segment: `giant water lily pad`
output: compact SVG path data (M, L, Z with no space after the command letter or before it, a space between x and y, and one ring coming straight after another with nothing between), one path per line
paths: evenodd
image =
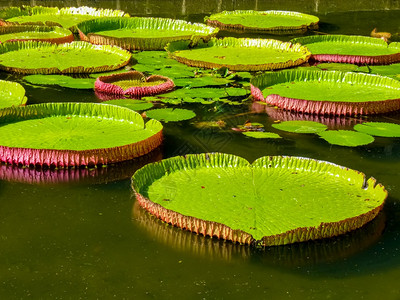
M0 69L6 71L27 74L43 74L66 73L88 73L109 71L117 69L128 64L132 55L127 51L119 48L106 45L101 46L95 45L85 42L75 42L57 45L45 42L27 41L25 42L16 42L0 44Z
M391 78L375 75L350 72L346 73L333 71L291 70L286 70L278 72L268 72L255 77L251 81L251 89L253 97L257 100L263 101L287 110L297 111L305 113L309 113L333 115L343 115L375 114L398 110L400 109L400 82Z
M400 137L400 125L398 124L382 122L363 122L365 123L355 125L354 128L356 131L375 136L384 137Z
M316 35L312 36L302 37L291 40L294 43L299 43L307 47L312 52L312 59L316 61L345 63L358 64L367 64L372 65L389 64L400 61L400 43L392 43L388 45L384 40L375 38L362 36L330 35Z
M90 103L49 103L18 107L13 107L0 110L0 162L28 165L54 165L60 167L101 164L105 164L128 160L146 154L160 145L162 140L162 125L157 121L151 120L145 124L140 114L126 108L110 105Z
M59 27L41 26L23 25L18 26L0 26L0 42L3 43L8 41L29 40L41 41L45 41L53 43L68 43L74 41L74 37L71 31L67 29Z
M233 11L225 11L217 13L205 18L205 22L210 25L218 27L222 29L245 31L260 31L272 34L284 34L303 33L310 29L317 29L318 27L319 18L315 16L300 13L291 11L276 11L272 10L268 11L240 10Z
M25 95L25 89L19 83L8 81L0 80L0 109L13 106L18 106L25 105L27 101L27 97Z
M124 96L130 96L138 98L145 96L150 96L166 92L174 88L174 84L172 80L166 77L158 75L154 75L147 77L142 73L137 71L132 71L123 73L101 76L96 79L95 86L95 91L99 93L110 94Z
M149 164L136 172L132 178L132 186L140 205L159 218L171 224L201 234L248 244L259 243L264 246L286 244L335 236L342 234L360 227L374 218L382 208L387 193L384 187L372 178L366 180L365 175L357 171L326 162L306 158L274 156L261 158L251 164L242 158L227 154L214 153L170 158L154 164Z
M116 45L129 50L161 50L170 42L180 40L189 40L196 41L201 38L206 40L218 33L218 29L198 23L191 23L181 20L177 20L166 18L151 18L153 17L144 18L137 17L129 18L109 17L111 18L101 18L83 22L78 25L79 34L81 39L96 44L109 44Z
M76 30L76 25L83 21L101 17L123 17L121 16L129 17L129 15L119 10L103 9L99 9L91 7L81 6L83 7L66 7L60 9L56 7L28 6L24 6L20 7L10 7L0 10L0 25L17 25L30 24L54 26L59 26L70 29L74 31Z
M190 47L190 41L179 41L170 43L166 48L170 56L180 62L192 66L206 68L218 68L225 67L231 70L240 71L254 71L280 69L299 65L307 61L311 54L306 47L304 47L299 44L293 44L271 39L252 39L242 38L238 39L229 37L222 39L212 39L208 42L201 42L195 47Z

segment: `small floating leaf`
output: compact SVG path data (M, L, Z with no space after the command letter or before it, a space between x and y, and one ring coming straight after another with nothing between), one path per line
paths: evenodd
M246 90L239 88L227 88L223 89L217 88L194 88L192 89L179 89L172 92L160 95L160 96L164 97L173 98L183 98L187 97L196 98L222 98L232 96L244 96L248 93Z
M24 80L32 84L37 85L57 85L63 87L78 89L93 89L94 85L95 79L91 78L74 78L69 76L59 75L42 75L38 74L36 75L29 75L24 77Z
M225 78L219 78L211 76L200 76L202 77L188 78L183 78L174 80L175 85L180 87L189 86L193 88L196 87L214 86L225 85L233 81Z
M327 125L318 122L310 121L287 121L279 123L275 124L272 124L272 128L273 127L280 130L297 133L317 133L323 131L327 129Z
M392 123L380 122L366 122L364 123L355 125L354 128L356 131L364 133L375 136L384 137L400 137L400 125Z
M319 63L316 67L322 70L338 71L347 72L358 71L358 66L353 64L339 63L321 63L320 65Z
M149 109L153 107L152 103L140 100L132 99L114 99L116 100L111 100L103 102L103 104L108 104L120 106L129 108L130 109L136 111L141 111Z
M323 131L318 133L318 135L329 143L334 145L354 147L359 146L366 145L372 143L375 139L370 135L359 132L347 130L329 130Z
M278 134L271 132L261 132L253 131L249 131L247 132L243 132L243 134L249 137L260 139L268 138L272 138L276 139L277 138L281 138Z
M155 119L161 121L167 122L174 121L181 121L191 119L195 117L197 115L192 111L187 109L173 108L162 108L160 109L155 109L147 111L146 112L146 116L149 118Z

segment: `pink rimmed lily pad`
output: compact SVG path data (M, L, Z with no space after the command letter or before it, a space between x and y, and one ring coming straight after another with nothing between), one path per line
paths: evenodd
M268 72L255 77L251 81L251 91L252 95L255 100L262 101L286 110L304 113L334 116L346 116L365 115L383 113L400 110L400 82L388 77L375 75L349 72L301 70L287 70L278 72Z
M150 96L166 92L174 88L174 83L170 78L159 75L152 75L147 77L142 73L138 71L129 72L98 77L95 83L95 90L100 99L102 94L110 95L129 96L135 98L140 98L144 96Z

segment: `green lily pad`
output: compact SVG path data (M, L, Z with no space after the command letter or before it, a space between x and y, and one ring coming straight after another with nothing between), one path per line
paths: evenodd
M25 74L43 74L66 73L84 73L101 72L114 70L122 67L129 63L131 55L128 51L115 47L105 45L101 46L83 42L75 42L57 45L44 42L39 42L27 41L25 42L17 42L0 44L0 69L7 71Z
M352 64L340 63L319 63L321 64L316 65L316 67L322 70L335 71L350 72L357 71L359 70L357 65Z
M75 32L77 24L83 21L101 17L111 16L120 17L129 17L129 15L119 10L103 9L99 9L85 6L81 7L68 7L64 8L35 6L24 6L22 7L10 7L0 10L0 17L1 19L0 24L5 25L15 24L16 25L31 24L53 26L59 26L70 29Z
M37 85L57 85L63 87L78 89L93 89L94 87L95 79L91 78L74 78L69 76L61 75L42 75L29 75L24 77L24 80L32 84Z
M0 42L3 43L9 41L24 40L28 40L45 41L55 43L68 43L73 41L74 37L71 31L67 29L59 27L42 26L22 25L17 26L0 26Z
M311 54L306 47L304 47L299 44L293 44L270 39L249 39L243 38L239 39L229 37L222 39L217 39L213 38L208 42L204 42L200 41L196 47L191 47L190 41L178 41L169 43L166 49L171 57L182 63L195 67L208 68L219 68L224 67L234 71L256 71L280 69L299 65L307 61Z
M317 29L318 27L319 18L315 16L289 11L272 11L237 10L233 11L225 11L217 13L205 18L205 22L210 25L218 27L222 29L231 29L243 31L259 31L276 34L302 33L310 29Z
M167 98L183 98L187 97L192 98L220 98L240 96L244 96L247 94L246 90L239 88L227 88L223 89L217 88L195 88L187 89L181 88L183 89L178 89L172 92L159 95Z
M137 62L137 64L144 65L153 65L159 68L160 68L160 66L166 67L177 66L182 66L182 64L173 59L169 58L168 59L168 55L166 51L152 51L148 50L146 51L141 51L133 54L132 56Z
M109 100L105 102L102 103L107 104L115 105L119 106L126 107L132 110L137 111L141 111L149 109L153 107L153 105L152 103L140 100L132 99L116 99L114 100Z
M344 115L375 114L398 110L400 109L400 85L399 81L386 77L361 73L330 71L323 71L301 70L298 69L294 70L285 70L277 72L267 72L259 76L254 77L251 81L251 89L253 97L257 100L264 101L272 105L285 109L305 113L335 115Z
M385 76L395 76L399 74L400 74L400 64L398 63L396 64L385 65L379 66L360 66L358 69L359 71L368 73L377 74Z
M398 124L389 123L383 122L366 122L364 123L355 125L354 128L356 131L364 133L375 136L384 137L400 137L400 125Z
M153 70L147 67L150 65L145 65L140 69L145 69L145 71L152 74L156 74L168 77L174 79L183 78L194 77L195 73L195 70L184 65L177 66L171 67L156 68ZM139 65L135 65L135 69L138 69Z
M327 130L327 125L318 122L310 121L285 121L283 122L275 124L272 124L272 128L273 127L277 129L289 132L298 133L316 133Z
M329 130L323 131L318 133L318 135L329 143L335 145L343 146L354 147L365 145L372 143L374 139L371 135L359 132L347 130Z
M250 137L259 139L272 138L274 139L281 138L278 134L270 132L266 132L252 131L246 131L248 132L243 132L244 135Z
M173 108L163 108L159 109L154 109L146 111L146 116L149 118L155 119L160 121L169 122L175 122L179 121L188 120L193 118L197 115L192 111L187 109Z
M106 18L99 18L82 22L78 26L79 35L81 39L95 44L107 44L116 45L129 50L161 50L170 42L180 40L191 40L196 41L200 39L208 39L214 36L218 33L218 29L198 23L190 23L183 20L177 20L166 18L140 17L129 18L111 17Z
M383 64L388 64L400 61L400 43L390 43L389 45L381 39L371 37L359 36L335 35L315 35L313 36L301 37L290 40L294 43L299 43L305 46L311 51L313 59L317 61L350 63L353 64L366 64L370 65Z
M5 107L18 106L25 105L27 101L27 97L25 95L25 89L19 83L8 81L0 80L0 109L7 108ZM1 117L1 112L0 115Z
M146 154L160 145L162 140L162 126L160 122L151 120L145 124L140 114L126 108L110 105L91 103L48 103L19 107L13 107L0 110L0 162L28 165L32 164L53 165L60 167L102 164L112 163L131 159Z
M360 172L330 163L306 158L274 156L260 158L251 164L242 158L230 154L213 153L169 158L157 163L149 164L136 172L132 178L132 186L139 204L151 213L168 223L201 234L253 245L258 244L265 246L286 244L335 236L359 228L374 218L382 208L387 195L386 189L372 178L366 180L365 175Z
M193 88L197 87L216 86L224 85L228 84L232 82L233 81L225 78L220 78L212 76L201 76L199 77L191 78L187 78L175 79L174 81L175 85L180 87L189 86Z

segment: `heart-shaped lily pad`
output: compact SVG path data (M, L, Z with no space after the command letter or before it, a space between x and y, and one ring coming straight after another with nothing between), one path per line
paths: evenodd
M303 33L310 29L317 29L318 27L319 18L315 16L300 13L291 11L276 11L272 10L268 11L240 10L233 11L224 11L204 18L207 24L218 27L222 29L230 29L242 31L247 31L266 32L272 34L284 34Z
M296 66L301 64L307 61L311 54L307 48L300 45L271 39L252 39L227 37L223 39L217 39L213 38L207 43L200 41L196 47L192 47L189 41L178 41L169 43L166 48L170 56L180 62L191 66L205 68L218 68L225 67L230 70L239 71L256 71L280 69Z
M261 158L251 164L242 158L227 154L213 153L170 158L157 163L147 165L136 172L132 178L132 186L140 205L159 218L173 225L201 234L247 244L278 245L336 236L360 227L374 218L382 208L387 195L386 189L372 178L366 180L365 175L357 171L326 162L306 158L274 156Z
M25 90L22 85L18 83L9 81L0 80L0 109L8 107L15 106L25 105L27 101L27 97L25 95Z
M44 165L61 167L87 165L106 164L128 160L146 154L160 145L162 140L162 124L155 120L150 120L145 124L140 114L126 108L110 105L91 103L47 103L20 107L13 107L0 110L0 162L28 165Z
M354 128L356 131L364 133L375 136L386 137L400 137L400 125L398 124L382 122L366 122L364 123L355 125Z
M129 63L131 55L128 51L119 48L106 45L101 46L95 45L85 42L75 42L64 44L53 44L45 42L28 41L24 42L16 42L0 44L0 69L6 71L27 74L84 73L102 72L114 70L122 67Z

